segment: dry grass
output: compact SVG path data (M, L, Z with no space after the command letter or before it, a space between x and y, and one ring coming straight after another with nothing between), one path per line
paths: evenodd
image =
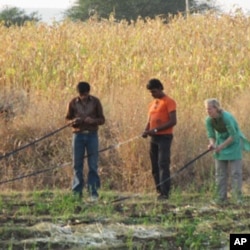
M115 143L122 142L141 133L145 125L148 102L152 99L145 86L149 78L156 77L163 81L166 93L176 99L178 107L178 124L175 130L175 137L172 149L172 173L206 149L207 143L204 125L205 112L203 106L203 100L210 97L216 97L220 99L225 108L233 112L237 118L244 133L250 138L249 115L250 109L248 103L250 73L249 69L250 63L250 20L240 15L233 17L226 16L217 17L210 14L202 16L191 16L187 19L180 17L174 19L168 24L164 24L160 19L143 22L139 20L130 26L126 22L116 23L110 21L79 23L66 22L52 26L28 24L21 28L16 27L6 28L0 25L0 96L0 110L7 110L8 118L5 112L1 113L0 139L0 149L2 154L34 140L64 125L64 119L67 103L75 94L75 86L80 79L90 82L92 86L92 94L98 96L103 104L107 122L100 130L100 147L104 148ZM6 180L30 172L50 167L63 166L56 171L50 172L2 186L3 188L24 189L58 186L64 188L70 187L71 179L71 137L70 128L0 162L1 168L1 180ZM148 155L148 140L137 139L114 150L100 154L100 171L104 186L121 190L133 190L137 192L144 190L153 190L153 186ZM212 156L208 155L201 159L183 175L174 182L178 185L188 185L195 178L197 186L201 186L209 176L213 167ZM244 160L249 161L247 154Z

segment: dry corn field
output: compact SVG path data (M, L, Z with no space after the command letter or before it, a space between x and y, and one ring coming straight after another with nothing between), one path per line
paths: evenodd
M99 22L73 23L69 22L55 23L49 26L44 24L27 24L23 27L0 27L0 155L10 152L39 138L65 125L65 115L67 102L76 95L75 86L80 81L87 81L92 85L91 93L101 99L107 122L99 131L101 149L124 142L141 134L146 123L148 103L153 99L145 87L149 78L159 78L164 84L165 92L174 98L178 106L177 114L178 118L172 150L171 172L174 173L185 164L207 149L207 141L204 124L206 114L203 105L204 98L217 97L221 102L223 107L235 115L244 134L250 139L250 108L249 101L250 87L250 19L239 15L232 17L209 14L174 18L167 23L159 19L144 22L140 20L129 25L125 22L117 23L111 20ZM48 169L52 170L29 177L1 184L1 189L28 190L46 188L70 188L72 179L71 158L71 129L67 128L0 161L0 182L13 179ZM148 139L137 138L121 145L113 150L107 150L101 153L99 167L103 188L137 192L154 191L148 153ZM198 188L209 186L213 179L213 160L211 154L207 154L173 180L174 185L182 187L191 186ZM250 179L250 154L245 153L244 158L244 183Z

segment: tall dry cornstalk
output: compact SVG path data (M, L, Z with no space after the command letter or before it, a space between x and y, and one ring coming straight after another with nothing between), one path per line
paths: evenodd
M76 94L75 87L78 82L83 80L91 83L92 88L91 93L101 99L107 121L100 129L100 149L122 142L141 134L146 123L148 103L153 99L145 88L148 79L155 77L164 82L165 92L176 100L178 120L172 150L172 162L171 169L173 173L206 149L207 141L204 124L206 114L203 105L204 98L217 97L225 108L232 112L237 118L244 133L250 138L250 127L248 98L249 94L250 66L250 19L240 15L232 17L226 15L218 17L212 14L207 15L191 16L187 19L180 16L172 19L168 24L160 19L136 22L129 25L125 22L118 23L111 21L76 23L66 22L54 24L50 26L43 24L28 24L21 28L0 26L0 106L1 116L0 135L0 153L3 154L28 143L64 125L64 120L67 102ZM71 133L69 128L0 162L0 181L6 180L44 169L58 166L58 169L3 185L2 188L25 189L50 187L70 188L72 175L71 164ZM154 190L151 174L148 152L148 141L141 138L122 145L118 148L100 153L100 170L103 186L107 188L137 192ZM185 186L194 185L198 188L208 181L212 181L213 162L211 153L193 164L189 169L174 179L174 185ZM245 154L245 178L249 178L249 155Z

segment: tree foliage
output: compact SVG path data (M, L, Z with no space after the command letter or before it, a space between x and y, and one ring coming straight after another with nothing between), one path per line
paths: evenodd
M139 17L144 18L153 18L160 15L162 16L166 16L170 14L185 13L186 9L186 0L127 0L126 1L122 0L77 0L74 6L69 9L65 12L65 16L75 21L78 20L84 21L88 19L92 16L95 16L99 18L108 18L112 14L116 20L120 20L125 19L129 21L135 20ZM195 0L189 0L190 9L193 10L199 8L200 5L195 2ZM208 5L203 3L203 9L208 7Z
M195 0L197 1L193 1L190 11L192 13L203 12L209 10L220 11L220 9L218 5L217 7L216 0Z
M4 25L8 27L9 27L12 25L22 26L25 22L30 21L38 22L40 19L38 16L37 12L33 12L29 15L26 14L25 11L20 9L16 7L10 7L12 8L7 7L0 12L0 21L4 22Z

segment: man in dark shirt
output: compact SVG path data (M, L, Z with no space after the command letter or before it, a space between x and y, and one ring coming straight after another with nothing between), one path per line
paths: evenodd
M97 97L90 95L90 87L89 83L85 82L79 82L77 86L77 90L79 95L71 100L68 105L67 109L66 120L72 124L72 128L73 136L72 140L73 154L73 162L74 176L72 188L73 193L81 197L84 186L83 168L84 164L84 159L85 149L86 149L88 158L87 159L89 169L87 179L87 185L89 194L92 201L98 200L98 193L97 191L100 187L100 179L98 173L98 129L99 125L103 125L105 123L105 119L101 102Z

